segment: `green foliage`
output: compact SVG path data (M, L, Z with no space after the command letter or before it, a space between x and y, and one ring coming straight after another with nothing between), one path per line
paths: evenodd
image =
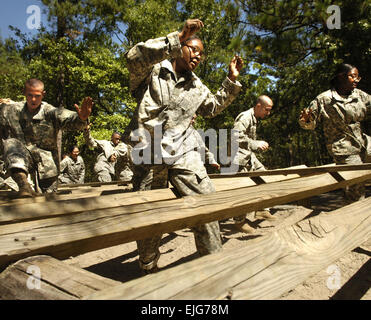
M253 47L250 58L263 66L267 72L264 77L272 76L275 80L274 86L266 87L275 104L273 113L269 119L263 121L258 134L269 142L271 147L269 152L262 154L263 162L269 167L280 167L299 164L318 165L332 161L325 148L323 134L320 128L313 132L302 130L298 125L297 121L300 110L307 106L317 95L330 87L329 83L337 63L347 62L357 66L363 78L359 87L367 92L370 79L370 50L369 46L371 34L369 19L371 11L371 3L359 0L351 1L336 1L341 10L341 29L327 29L326 21L330 15L326 11L333 1L261 1L241 0L235 2L240 5L245 20L241 22L241 27L245 32L243 45Z
M0 40L0 98L9 98L16 101L24 99L23 94L24 83L28 76L28 70L26 64L17 50L15 42L10 39L6 39L4 42Z
M254 105L258 96L262 94L268 94L274 101L273 114L267 119L262 121L258 131L259 136L270 143L270 150L259 155L266 166L270 168L284 167L299 164L316 165L331 162L324 145L321 129L311 132L300 129L297 122L300 110L305 107L320 93L329 88L329 81L337 63L346 62L357 65L362 77L359 87L368 93L370 80L371 6L370 0L336 1L341 10L341 29L328 30L326 23L329 14L325 11L334 2L329 0L319 1L290 0L284 1L261 0L42 0L49 18L49 25L39 31L37 36L30 38L13 28L17 37L0 42L0 96L20 100L24 81L30 77L38 77L45 82L47 93L46 102L72 109L75 103L79 104L85 96L91 96L95 103L91 119L93 136L99 139L109 139L113 131L123 131L131 118L136 104L129 91L129 77L123 53L136 43L181 29L187 18L200 18L205 24L199 35L203 41L207 58L195 72L214 93L227 75L229 62L235 53L241 55L246 63L239 80L242 84L241 93L229 107L213 119L197 119L197 127L205 129L232 128L236 116ZM64 133L64 147L78 143L88 159L88 166L93 166L94 152L85 148L81 133ZM366 130L371 127L366 122Z

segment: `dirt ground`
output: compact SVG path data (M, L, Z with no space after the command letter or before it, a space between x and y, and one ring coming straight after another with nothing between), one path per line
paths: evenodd
M371 292L370 288L371 282L371 238L365 243L346 254L325 269L313 276L297 287L281 296L279 300L326 300L330 299L365 300L371 300ZM105 277L124 282L140 277L141 275L138 265L138 256L135 242L129 243L88 253L65 260L68 263L95 273ZM160 250L162 254L159 261L159 267L165 269L190 261L198 257L194 244L193 233L187 229L164 235ZM313 216L323 211L332 211L344 205L341 191L335 191L310 199L310 209L298 204L291 204L273 207L271 212L278 217L283 216L288 217L293 214L308 213L307 217ZM250 240L252 236L237 232L233 226L233 221L230 219L220 224L223 242L223 248L227 250L239 247L242 243ZM258 232L268 232L273 225L267 221L258 224L253 222L253 213L248 214L252 226L256 228ZM371 187L367 188L367 196L371 195Z

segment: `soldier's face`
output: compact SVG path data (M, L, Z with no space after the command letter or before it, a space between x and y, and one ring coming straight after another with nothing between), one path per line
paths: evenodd
M76 161L79 154L79 150L78 148L74 148L70 155L72 159Z
M119 141L120 143L121 136L117 134L114 134L111 139L111 140L115 146L118 145Z
M273 105L267 104L261 104L259 103L258 105L257 112L255 116L258 118L264 119L266 117L270 115Z
M182 47L183 57L181 63L183 70L193 71L196 68L203 58L204 54L204 48L202 42L198 39L193 39L185 42Z
M360 80L359 73L357 68L353 68L352 70L347 73L346 81L347 87L351 90L357 87L358 83Z
M30 112L34 112L41 104L44 97L45 92L43 87L42 86L38 87L32 87L26 86L25 91L26 103L27 101L27 107Z

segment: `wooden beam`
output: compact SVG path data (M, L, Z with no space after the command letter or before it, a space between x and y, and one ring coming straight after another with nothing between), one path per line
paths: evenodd
M297 174L301 176L316 174L326 173L331 172L336 172L364 170L371 170L371 164L365 163L366 164L350 165L330 165L316 167L298 168L294 168L278 169L262 171L244 172L237 173L233 174L211 174L210 178L214 179L218 179L226 177L256 177L276 175L280 175Z
M5 223L31 220L68 214L74 214L79 212L109 208L119 207L125 205L135 204L155 201L176 199L176 196L172 189L160 189L147 191L122 193L115 193L102 196L104 188L100 188L94 192L83 193L76 195L56 195L50 199L42 197L42 202L39 197L34 199L22 199L23 201L0 206L0 225ZM241 177L239 178L226 178L213 180L216 191L231 190L244 187L253 186L257 184L251 179L247 177ZM265 182L282 181L299 177L299 175L276 175L278 176L264 177ZM99 196L95 196L98 192Z
M16 198L16 193L12 191L7 191L0 194L0 206L12 204L16 205L20 204L29 203L40 203L48 201L54 201L68 199L72 199L101 196L109 194L116 194L129 192L133 190L127 186L105 185L106 186L94 187L88 186L82 187L84 186L73 188L68 188L60 190L56 193L44 194L40 194L34 198Z
M242 248L227 250L200 258L184 264L122 284L116 287L105 289L86 297L86 299L122 299L195 300L238 299L276 299L326 267L348 252L365 242L371 235L371 197L332 212L324 213L312 218L304 220L293 226L276 231L265 236L248 241Z
M58 185L58 189L75 188L83 186L87 186L96 187L105 186L109 185L109 186L113 185L122 186L126 186L130 184L130 182L118 181L113 181L109 182L89 182L85 183L69 184L60 184Z
M65 197L61 200L53 201L44 201L40 203L36 202L14 205L0 206L0 224L12 223L31 220L36 220L46 218L57 217L63 215L68 215L95 210L106 209L142 203L146 203L177 198L171 189L159 189L157 190L143 191L94 197L89 196L85 197L80 196L78 199L70 199L69 197Z
M105 278L77 267L72 266L48 256L36 256L21 260L10 266L6 270L0 274L0 300L76 300L100 290L114 286L119 285L120 282Z
M41 203L39 204L49 201L71 200L92 197L98 197L123 193L133 191L127 186L117 185L111 182L101 184L94 182L92 183L79 186L62 188L59 189L58 193L44 194L35 198L31 198L13 199L8 197L15 192L0 190L0 206L12 206L33 203ZM241 177L238 179L225 177L221 180L214 178L213 183L217 191L240 188L240 187L253 186L257 184L253 180L247 177ZM278 175L265 177L263 178L265 182L281 181L301 176L295 174L291 174L287 175ZM174 197L171 192L168 192L169 196L169 199ZM293 168L306 167L305 165L303 166L291 167ZM0 224L1 222L1 216L0 218Z
M5 267L10 263L29 256L40 254L47 254L57 258L64 258L140 239L146 238L150 235L167 233L205 223L230 218L245 212L253 211L316 195L370 179L371 171L349 172L349 180L338 182L328 174L276 182L259 186L242 188L203 195L190 196L179 199L129 205L114 208L84 212L78 214L3 225L0 226L0 267Z

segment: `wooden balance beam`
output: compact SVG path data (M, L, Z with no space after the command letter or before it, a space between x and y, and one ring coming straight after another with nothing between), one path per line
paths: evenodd
M297 286L370 238L371 234L371 197L332 212L324 213L309 219L301 221L294 225L246 242L243 247L231 250L224 250L219 253L211 254L169 269L124 283L89 295L84 299L115 300L123 299L128 300L138 299L143 300L199 300L242 299L246 300L269 299L275 299Z
M177 199L125 205L119 207L81 212L73 214L16 223L9 222L0 226L0 268L4 268L11 263L30 256L44 254L61 259L91 251L145 238L149 235L167 233L205 223L230 218L245 212L249 212L306 198L367 180L371 178L371 171L350 171L342 173L342 179L341 183L328 174L306 177L256 186L223 191L205 195L190 196Z

